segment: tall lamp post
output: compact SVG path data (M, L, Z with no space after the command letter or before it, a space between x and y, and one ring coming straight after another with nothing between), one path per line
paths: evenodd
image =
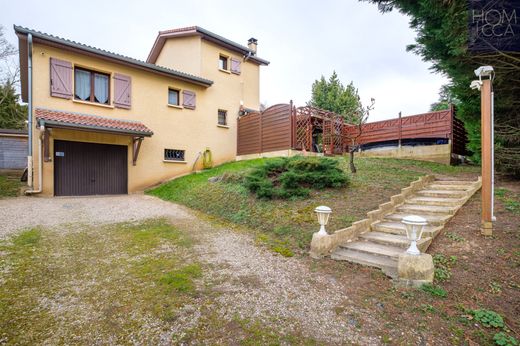
M494 110L492 85L492 81L494 77L494 71L492 66L482 66L474 71L479 80L473 81L470 85L472 89L477 89L481 91L481 148L482 192L481 232L484 235L492 235L494 217L493 213L494 195Z

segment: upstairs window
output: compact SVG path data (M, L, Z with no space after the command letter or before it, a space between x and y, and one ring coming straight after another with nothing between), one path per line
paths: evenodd
M168 104L178 106L180 105L179 96L179 90L173 89L169 89L168 96Z
M74 68L74 97L78 100L104 104L109 104L110 90L110 78L108 74L101 73L81 68Z
M221 55L219 57L219 69L228 71L228 57Z
M227 125L227 111L225 110L218 110L218 125Z
M184 161L185 159L185 150L171 149L164 149L164 160L169 161Z

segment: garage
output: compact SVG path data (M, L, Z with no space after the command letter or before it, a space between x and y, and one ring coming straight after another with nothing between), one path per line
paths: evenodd
M54 196L108 195L106 194L126 194L128 190L128 146L80 142L70 141L54 140Z

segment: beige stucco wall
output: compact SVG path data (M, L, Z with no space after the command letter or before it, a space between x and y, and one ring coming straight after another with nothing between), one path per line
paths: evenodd
M39 44L35 44L33 50L33 100L34 108L45 108L64 111L71 111L114 118L140 121L154 131L154 136L144 139L136 166L132 165L131 145L129 145L128 170L129 192L134 192L175 176L190 172L199 152L209 147L212 151L215 164L234 160L236 155L236 117L241 96L239 88L222 81L215 81L215 85L207 89L185 82L133 68L78 54L60 50ZM121 73L132 77L132 108L128 110L92 104L82 103L50 96L49 57L66 60L81 66L111 74ZM62 139L110 144L130 144L130 138L124 136L92 134L79 131L67 131L54 129L51 133L51 151L53 139ZM197 92L197 102L195 110L173 108L167 105L168 87L191 90ZM43 195L53 195L53 162L45 162L43 170ZM164 148L185 150L186 163L177 163L163 162ZM217 127L217 109L228 107L228 115L230 122L230 128ZM33 123L34 132L33 145L35 187L37 187L38 165L37 141L40 134ZM226 88L220 92L213 91L218 88ZM217 61L214 62L215 69L218 73ZM111 79L111 91L113 91L113 80Z
M377 148L356 153L357 156L362 157L380 157L401 158L436 162L446 164L450 164L451 158L451 144L442 144L440 145L410 146L403 146L400 148L396 147L382 148Z
M201 45L201 40L200 36L189 36L185 37L177 37L174 39L167 39L155 63L157 65L167 67L178 70L198 76L202 76L201 71L202 62Z

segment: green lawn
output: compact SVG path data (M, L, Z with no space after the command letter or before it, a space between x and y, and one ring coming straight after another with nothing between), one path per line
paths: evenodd
M16 174L10 174L2 173L0 176L0 198L9 197L17 197L23 184L20 181L20 176Z
M361 158L355 160L359 172L351 177L351 182L349 186L339 189L327 189L312 192L308 199L282 200L258 200L245 189L240 183L228 182L210 183L207 179L227 173L241 172L263 164L267 159L260 159L229 163L199 173L193 174L173 180L147 192L168 201L179 203L236 224L244 225L258 231L257 238L260 242L266 243L273 250L287 256L308 250L312 233L316 231L317 225L313 211L316 206L324 204L332 208L333 212L328 228L331 231L350 226L352 222L364 218L367 212L376 208L413 181L426 174L446 174L453 175L478 173L479 167L461 166L448 166L434 163L409 160ZM342 168L348 172L348 165L343 157L338 157Z

